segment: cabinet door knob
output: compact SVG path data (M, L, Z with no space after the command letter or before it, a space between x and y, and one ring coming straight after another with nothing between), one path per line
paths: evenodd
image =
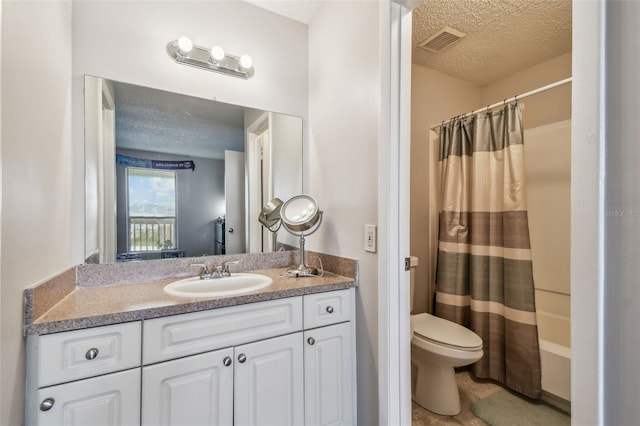
M229 233L233 233L234 231L234 229L233 228L229 228L228 231Z
M99 354L99 350L96 348L91 348L86 352L85 357L87 360L91 360L95 359L98 355Z
M238 357L238 361L241 363L244 363L245 362L247 358L245 354L240 354Z
M231 357L228 356L223 359L223 365L226 366L230 366L232 364L232 360Z
M309 337L307 341L309 345L314 345L315 343L315 339L313 337Z
M334 308L331 306L327 306L326 308L326 312L330 314L334 312Z
M55 402L56 401L52 398L48 398L44 400L43 400L40 405L40 410L44 412L48 411L54 406Z

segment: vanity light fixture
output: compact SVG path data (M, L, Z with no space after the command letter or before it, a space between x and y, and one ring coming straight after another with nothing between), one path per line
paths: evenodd
M210 49L205 47L194 45L192 41L186 36L182 36L175 40L169 42L166 47L167 54L177 63L191 66L211 71L225 74L244 79L251 78L254 74L253 59L248 55L244 54L239 57L225 52L223 48L219 46L214 46Z

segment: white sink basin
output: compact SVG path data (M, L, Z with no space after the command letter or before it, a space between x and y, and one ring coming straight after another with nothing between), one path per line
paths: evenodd
M192 277L172 282L168 284L164 287L164 291L172 296L185 297L216 297L237 295L254 291L265 288L271 285L273 281L270 277L264 275L251 273L233 273L230 277L226 277L214 279L201 279L198 277Z

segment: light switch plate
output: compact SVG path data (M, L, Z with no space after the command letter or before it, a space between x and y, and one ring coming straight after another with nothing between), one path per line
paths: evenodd
M377 249L377 234L376 225L366 224L364 227L364 247L365 251L375 253Z

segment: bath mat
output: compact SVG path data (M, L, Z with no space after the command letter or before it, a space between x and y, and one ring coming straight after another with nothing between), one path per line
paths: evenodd
M542 402L532 402L524 399L506 390L502 390L483 399L476 401L471 407L471 411L478 417L487 423L492 426L512 426L516 425L521 426L570 426L571 423L570 416Z

